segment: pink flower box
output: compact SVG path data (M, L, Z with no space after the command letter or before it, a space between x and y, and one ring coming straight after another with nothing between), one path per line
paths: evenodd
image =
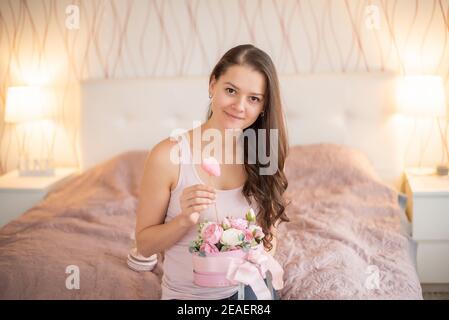
M194 283L199 286L208 287L225 287L238 285L238 282L233 282L227 279L227 275L231 262L235 262L242 263L247 257L249 252L246 252L241 249L236 250L214 253L207 253L206 256L201 256L196 252L192 253Z
M250 212L247 216L247 220L239 219L225 219L221 224L205 222L199 225L198 232L198 238L191 243L189 250L192 254L193 274L193 284L204 287L220 287L239 286L240 293L244 285L249 285L255 293L258 299L271 299L272 295L265 283L266 273L270 272L273 279L273 288L278 289L283 288L283 272L282 268L271 255L265 252L262 240L264 235L260 228L254 222L254 215Z

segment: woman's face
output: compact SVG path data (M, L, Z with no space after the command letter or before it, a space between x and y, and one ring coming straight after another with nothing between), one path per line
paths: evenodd
M229 68L226 73L221 76L218 81L212 80L209 87L209 95L212 96L211 100L213 113L211 119L216 125L224 129L230 128L235 129L244 129L252 125L257 119L263 110L265 90L265 77L259 72L254 70L247 66L242 66L236 65Z

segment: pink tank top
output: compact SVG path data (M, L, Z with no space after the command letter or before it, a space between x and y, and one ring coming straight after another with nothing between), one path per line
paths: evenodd
M237 286L218 288L199 287L193 283L193 274L192 259L188 249L190 242L197 238L197 226L195 225L176 243L165 251L165 256L163 264L164 271L162 279L162 299L182 299L199 300L206 299L210 300L223 299L233 295L238 290ZM168 222L181 212L180 201L180 197L184 188L197 184L205 184L198 175L195 165L192 160L189 142L186 136L182 135L179 142L180 150L180 172L177 185L172 191L166 215L165 222ZM227 216L244 218L246 213L250 206L242 193L243 186L236 189L224 190L216 189L216 201L217 209L220 221ZM205 220L212 221L216 220L214 207L212 205L201 214L200 222ZM251 205L257 215L259 209L257 205Z

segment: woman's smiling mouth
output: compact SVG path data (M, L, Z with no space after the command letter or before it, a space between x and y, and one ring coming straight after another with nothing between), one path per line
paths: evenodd
M244 118L239 118L241 117L234 116L230 114L225 111L223 112L230 118L234 120L244 120Z

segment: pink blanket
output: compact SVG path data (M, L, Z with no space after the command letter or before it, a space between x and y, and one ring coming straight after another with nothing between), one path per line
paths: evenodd
M401 228L401 209L397 202L398 194L381 182L368 160L362 153L347 147L329 144L322 144L291 148L286 167L286 174L289 181L288 196L292 201L287 211L291 222L280 225L279 236L279 248L276 255L278 260L284 265L286 285L280 294L285 299L422 299L421 288L410 252L409 238Z
M138 273L129 269L126 262L128 253L133 245L132 235L134 231L138 187L143 171L145 152L138 151L124 154L78 176L48 195L41 203L0 230L0 299L159 299L161 294L160 282L162 271L160 262L154 271ZM79 269L79 289L67 289L66 280L75 273L66 273L66 267L75 264Z
M286 171L290 183L288 193L293 200L287 211L292 222L280 226L277 258L285 269L286 286L281 293L282 298L287 299L405 298L422 299L419 282L407 249L409 240L401 232L399 222L400 211L395 198L397 194L380 182L363 155L347 148L331 145L292 147ZM159 265L151 272L135 272L127 267L126 257L133 244L133 234L138 191L146 153L141 150L120 155L78 176L52 192L41 202L23 215L0 229L0 299L159 299L161 292L160 283L162 272L161 264L163 256L159 255ZM65 283L73 277L72 269L66 270L71 264L79 268L79 289L68 289Z

